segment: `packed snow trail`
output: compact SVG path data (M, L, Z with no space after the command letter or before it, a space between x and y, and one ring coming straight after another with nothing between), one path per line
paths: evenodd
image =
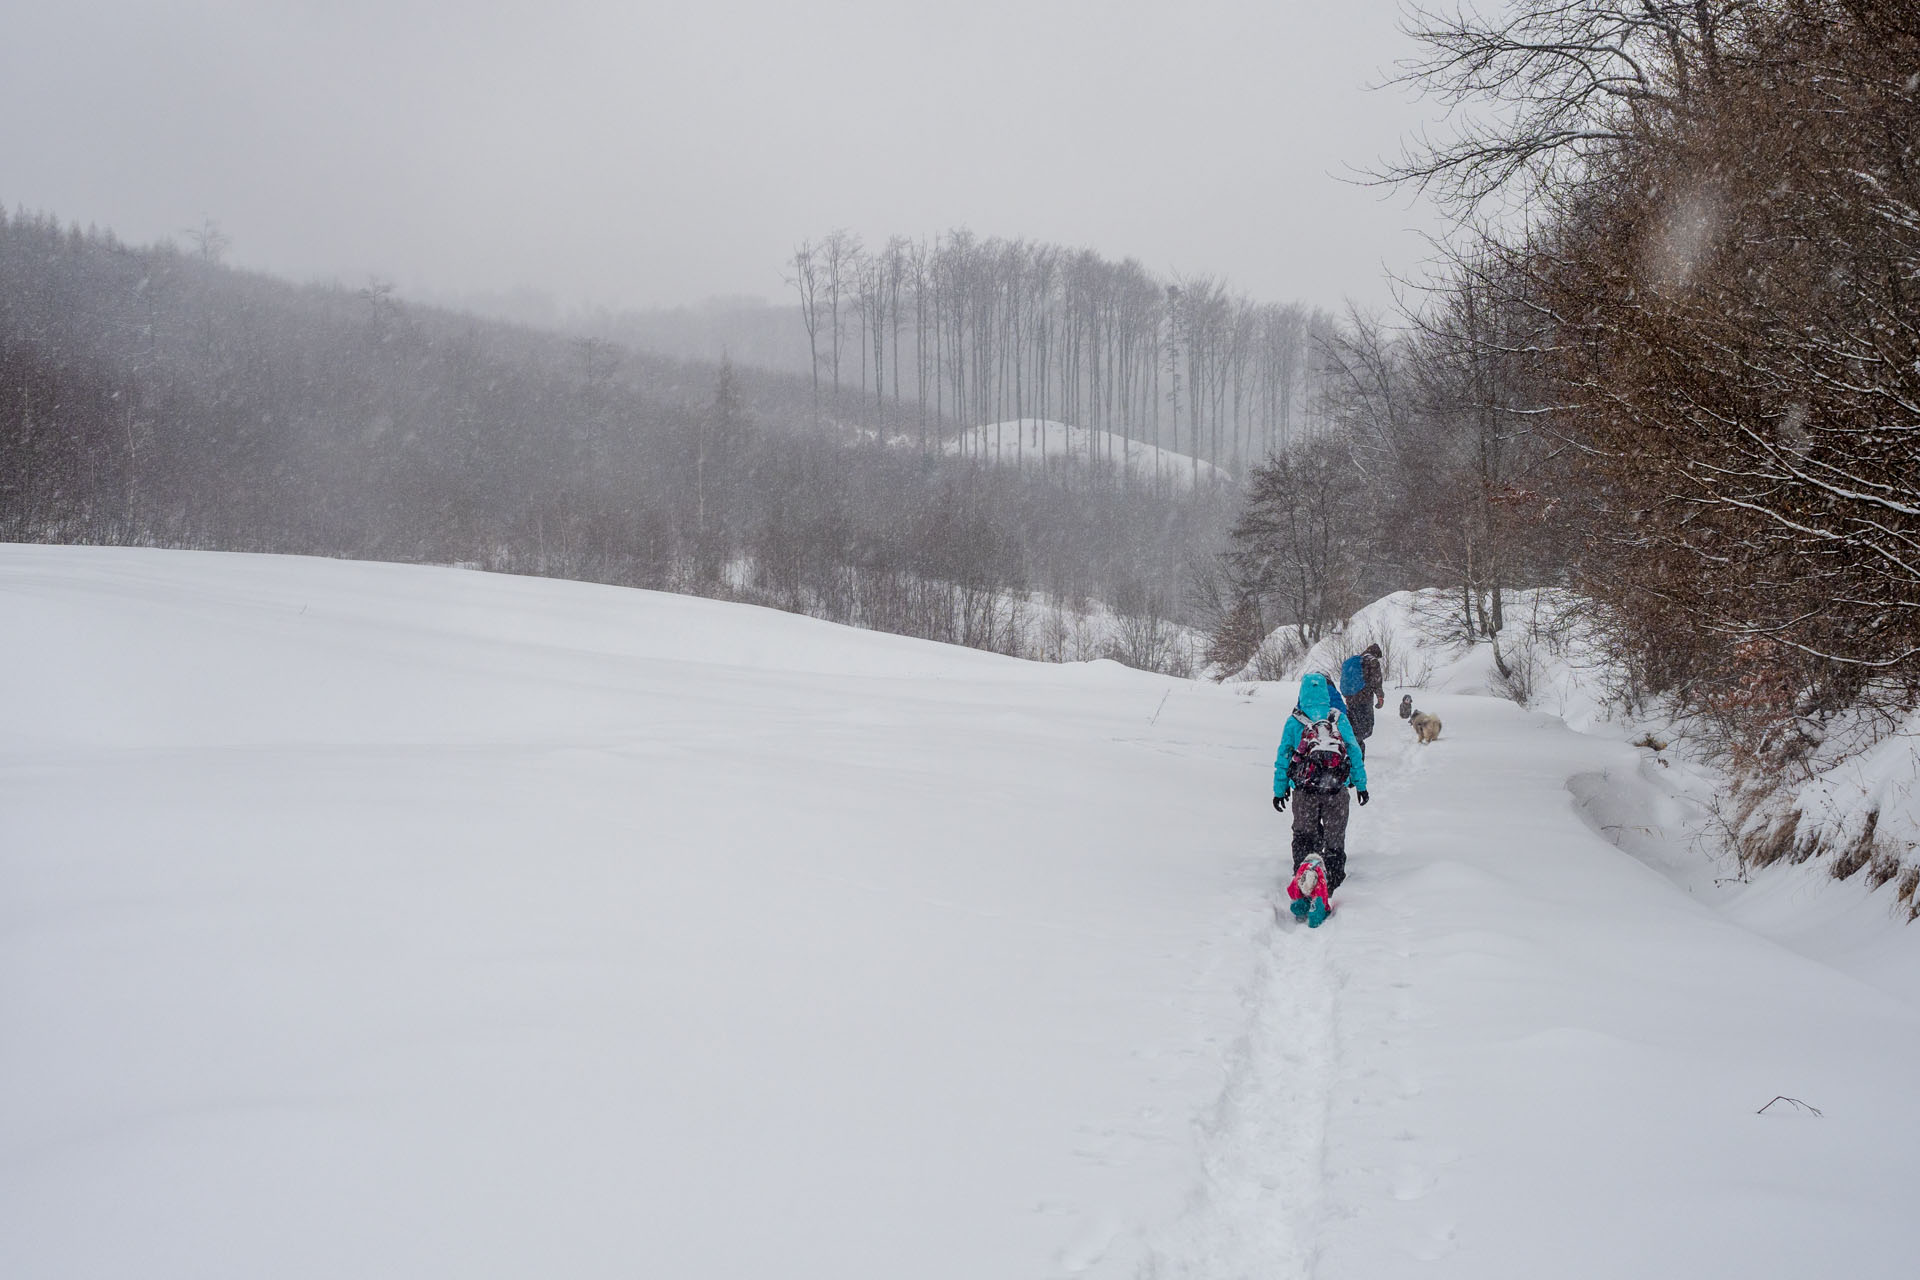
M1621 825L1605 801L1650 785L1634 752L1492 698L1421 694L1446 730L1426 749L1385 716L1368 760L1375 800L1352 820L1350 877L1322 929L1275 923L1288 826L1265 802L1289 690L1242 693L1093 666L1051 668L688 598L443 570L250 556L0 546L0 1092L0 1276L41 1277L1004 1277L1782 1276L1911 1274L1909 1191L1920 1182L1920 1108L1905 1080L1920 1051L1912 1005L1739 929L1591 828ZM1823 1111L1755 1110L1782 1093Z
M1920 1108L1910 1078L1920 1054L1920 1015L1914 1006L1734 926L1588 826L1567 784L1591 792L1607 774L1644 782L1640 754L1497 699L1420 694L1419 703L1446 723L1441 741L1419 748L1401 724L1385 719L1367 759L1375 802L1355 816L1338 912L1321 930L1279 925L1254 1004L1255 1030L1208 1136L1208 1174L1187 1220L1163 1238L1154 1276L1381 1278L1388 1277L1911 1276L1910 1193L1920 1182ZM1819 1117L1786 1103L1755 1113L1782 1094L1820 1109Z

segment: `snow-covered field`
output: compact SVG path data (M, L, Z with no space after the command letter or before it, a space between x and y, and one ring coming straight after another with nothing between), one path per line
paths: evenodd
M1321 931L1274 921L1284 823L1265 802L1287 691L1189 684L1100 664L1045 667L690 598L428 568L153 551L0 547L0 1277L1243 1277L1908 1276L1912 1189L1920 1184L1920 1010L1901 980L1920 940L1847 901L1861 945L1842 960L1744 927L1637 815L1676 802L1639 751L1453 684L1420 691L1446 728L1420 749L1388 709L1369 759L1374 802L1353 819L1353 876ZM1805 911L1832 917L1810 880Z
M1090 458L1097 467L1109 468L1114 476L1125 474L1133 483L1166 485L1180 491L1198 484L1229 484L1233 479L1226 470L1204 460L1107 431L1091 429L1050 420L1027 418L977 426L964 431L945 445L945 451L1001 464L1036 468L1066 465L1087 466Z

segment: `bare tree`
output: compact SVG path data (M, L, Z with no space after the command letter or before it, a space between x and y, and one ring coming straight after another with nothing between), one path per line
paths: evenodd
M222 262L226 252L231 247L231 239L212 217L204 217L198 226L188 229L184 232L194 247L195 255L203 261L216 264Z
M1725 35L1759 7L1754 0L1522 0L1489 16L1467 6L1452 11L1415 6L1404 27L1427 51L1402 66L1397 80L1432 94L1450 108L1450 134L1422 139L1374 179L1428 189L1464 216L1496 200L1529 207L1566 196L1602 176L1608 160L1672 117L1673 112L1719 77Z
M798 293L802 321L807 335L814 425L819 426L819 376L820 362L819 339L821 278L815 247L811 241L803 240L797 248L791 261L792 273L786 280Z
M1252 472L1244 505L1232 531L1228 559L1232 580L1231 599L1246 603L1261 616L1275 616L1292 626L1301 640L1310 643L1359 604L1355 590L1367 532L1359 478L1344 443L1329 439L1313 442L1272 457Z
M845 333L844 301L856 291L861 247L859 236L845 229L836 229L827 236L821 247L820 256L829 325L830 360L833 391L840 391L841 360L841 346Z

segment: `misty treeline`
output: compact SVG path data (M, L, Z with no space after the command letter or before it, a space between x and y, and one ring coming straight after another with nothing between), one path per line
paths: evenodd
M404 303L389 285L298 287L222 265L223 236L208 224L179 246L136 247L38 215L0 213L0 538L306 553L474 566L744 599L885 630L1007 651L1045 648L1037 591L1070 608L1116 602L1154 638L1165 637L1191 555L1218 537L1227 511L1219 498L1047 484L1042 478L811 428L816 398L805 378L644 356L603 341L532 331ZM1177 666L1178 654L1151 646L1115 655ZM852 392L823 406L838 421L860 412Z
M1114 263L1090 251L955 232L923 240L896 236L874 249L841 229L798 245L788 265L788 280L797 297L816 391L857 386L877 412L893 406L892 421L910 424L922 449L933 448L943 419L966 425L1055 420L1098 432L1116 454L1132 440L1192 456L1190 482L1201 459L1240 476L1249 462L1291 438L1312 374L1308 359L1312 335L1328 326L1328 317L1295 304L1255 303L1213 277L1160 278L1131 259ZM997 453L1013 457L1026 446L1012 438Z
M1449 270L1394 334L1355 324L1341 338L1353 365L1342 437L1289 451L1279 466L1353 476L1383 504L1381 540L1426 496L1444 492L1448 520L1412 523L1418 549L1449 561L1482 632L1500 632L1499 588L1564 578L1595 603L1649 691L1665 694L1754 776L1792 776L1836 726L1877 710L1891 726L1912 711L1920 678L1920 7L1907 0L1518 0L1486 18L1470 10L1415 15L1425 54L1405 75L1456 110L1457 131L1403 155L1382 180L1423 185L1459 214ZM1266 473L1242 522L1235 584L1258 599L1311 587L1316 523ZM1420 449L1451 441L1446 467L1423 477L1401 451L1413 421ZM1378 547L1359 537L1340 552L1359 567Z
M1314 406L1313 430L1253 468L1225 553L1192 586L1191 597L1210 636L1206 658L1223 674L1252 664L1265 679L1284 671L1330 628L1365 604L1396 588L1447 586L1451 608L1430 621L1443 633L1462 640L1491 639L1497 670L1517 687L1525 675L1508 662L1501 640L1509 631L1505 597L1510 588L1560 581L1578 551L1582 525L1566 505L1575 480L1566 454L1548 434L1530 429L1546 391L1513 350L1538 341L1538 321L1463 281L1403 329L1354 311L1317 343L1316 362L1323 371Z

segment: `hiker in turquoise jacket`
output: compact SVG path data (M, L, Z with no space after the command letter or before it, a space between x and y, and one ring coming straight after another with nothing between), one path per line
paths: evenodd
M1349 814L1348 787L1354 788L1362 807L1368 802L1367 780L1360 745L1345 714L1333 704L1332 687L1327 677L1316 672L1303 678L1295 710L1290 715L1276 756L1273 807L1283 812L1294 793L1292 859L1296 872L1308 854L1320 853L1326 863L1329 892L1344 881L1346 857L1344 839Z

